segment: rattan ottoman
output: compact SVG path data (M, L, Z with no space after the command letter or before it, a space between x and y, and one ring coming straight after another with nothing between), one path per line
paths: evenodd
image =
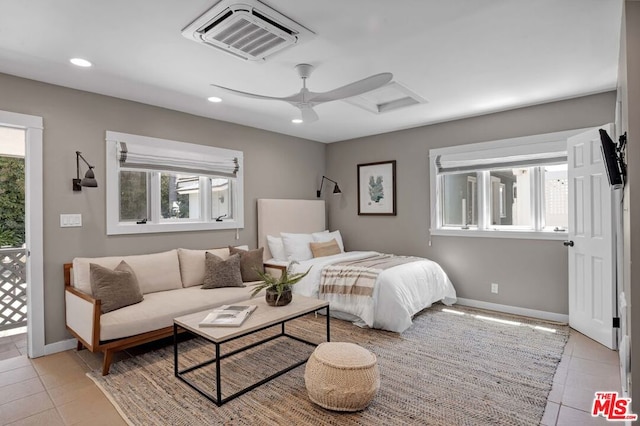
M365 409L375 396L380 386L380 379L376 356L366 349L352 343L342 342L326 342L320 344L314 351L307 362L304 377L306 386L310 400L324 408L337 411L357 411Z

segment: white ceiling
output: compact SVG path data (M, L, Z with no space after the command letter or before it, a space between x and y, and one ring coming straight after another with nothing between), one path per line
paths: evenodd
M116 0L98 1L76 0L1 0L0 5L0 72L159 106L323 142L331 142L616 89L622 0L325 0L319 1L267 0L263 2L314 32L316 37L278 53L262 63L244 61L182 37L181 30L218 0ZM311 91L323 92L382 71L394 73L394 79L429 102L378 115L342 100L316 106L320 119L316 123L293 125L290 120L300 113L288 103L245 98L225 93L209 84L273 96L287 96L298 92L302 84L293 67L299 63L309 63L317 67L307 83ZM80 69L67 62L71 57L83 57L93 62L93 68ZM205 99L213 94L223 98L223 103L213 104Z

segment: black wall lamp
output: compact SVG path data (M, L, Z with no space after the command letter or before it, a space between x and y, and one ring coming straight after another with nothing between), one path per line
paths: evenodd
M97 181L96 181L93 169L94 167L89 164L86 159L82 156L80 151L76 151L77 177L73 179L73 191L81 191L83 186L86 187L98 187ZM80 160L81 158L89 168L85 175L81 180L80 175Z
M321 196L322 189L323 185L325 179L329 181L334 183L335 185L333 192L334 195L339 194L341 194L341 191L338 185L334 180L330 179L325 176L323 176L321 181L321 185L319 190L317 190L317 197L320 198Z

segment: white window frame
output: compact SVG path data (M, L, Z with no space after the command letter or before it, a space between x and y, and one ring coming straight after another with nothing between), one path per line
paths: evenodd
M438 236L452 236L531 239L562 240L568 238L568 230L560 231L554 231L544 227L544 207L541 193L543 189L540 185L542 178L539 167L532 165L525 167L531 167L533 171L531 178L532 184L531 202L532 220L532 229L522 229L509 225L490 225L490 194L486 194L487 189L491 188L489 171L477 171L478 222L478 226L463 227L459 226L443 226L443 174L439 174L436 160L442 156L456 156L469 159L482 158L489 153L504 151L514 155L521 153L542 152L557 152L566 151L566 141L570 137L583 132L589 129L578 129L568 131L478 143L429 150L430 186L430 209L431 213L430 234Z
M110 131L106 131L106 179L107 215L107 235L193 231L209 230L238 229L244 228L243 152L215 147ZM144 170L131 167L121 167L118 157L118 146L120 142L135 144L162 149L237 159L239 169L235 178L232 178L233 217L224 219L218 222L211 217L210 211L211 189L210 180L198 173L200 177L200 219L162 220L160 212L160 183L159 172L172 172L168 170ZM149 193L151 217L143 225L135 222L120 222L119 183L119 170L137 170L151 172L150 195Z

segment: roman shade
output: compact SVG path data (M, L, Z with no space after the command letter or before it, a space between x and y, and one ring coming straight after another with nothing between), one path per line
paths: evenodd
M202 176L223 176L233 178L237 177L239 170L239 162L237 156L212 153L211 154L188 152L165 148L154 147L128 142L117 142L117 158L121 167L150 170L165 171L194 174Z
M438 174L469 172L510 168L558 164L567 162L567 154L566 141L537 143L472 150L462 152L436 154L434 161Z

